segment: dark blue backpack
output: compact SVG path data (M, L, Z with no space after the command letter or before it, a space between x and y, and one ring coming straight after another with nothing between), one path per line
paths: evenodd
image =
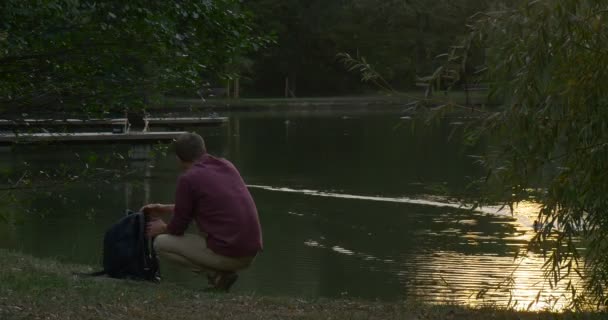
M147 216L140 212L127 211L127 215L121 219L107 230L104 237L103 260L103 270L90 275L97 276L105 275L114 278L153 281L157 282L160 281L160 275L158 259L152 245L153 241L145 235Z

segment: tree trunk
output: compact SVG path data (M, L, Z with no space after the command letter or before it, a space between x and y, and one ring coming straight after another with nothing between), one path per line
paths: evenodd
M289 98L289 77L286 77L285 80L284 94L285 98Z
M240 78L236 78L235 80L234 87L234 97L235 99L239 99L240 97Z
M290 87L290 94L292 98L296 98L297 79L297 75L294 73L292 77L291 77L292 79Z

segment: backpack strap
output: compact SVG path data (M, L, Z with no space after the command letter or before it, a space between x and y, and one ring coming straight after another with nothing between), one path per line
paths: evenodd
M149 268L147 259L146 259L145 255L148 251L145 246L146 242L145 240L146 234L146 215L142 212L138 212L139 218L139 230L138 245L140 249L140 252L144 252L144 256L141 257L143 261L143 265L144 269L148 269Z

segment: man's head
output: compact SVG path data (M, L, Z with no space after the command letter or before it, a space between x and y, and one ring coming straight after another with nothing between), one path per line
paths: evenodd
M185 167L188 167L202 157L206 152L205 142L201 136L195 133L185 133L178 137L174 144L176 156Z

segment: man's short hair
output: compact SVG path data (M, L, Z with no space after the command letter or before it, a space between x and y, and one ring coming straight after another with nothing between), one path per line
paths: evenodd
M199 135L195 133L184 133L178 137L174 144L175 148L175 152L177 156L181 161L188 162L193 162L198 159L206 153L206 149L204 139Z

